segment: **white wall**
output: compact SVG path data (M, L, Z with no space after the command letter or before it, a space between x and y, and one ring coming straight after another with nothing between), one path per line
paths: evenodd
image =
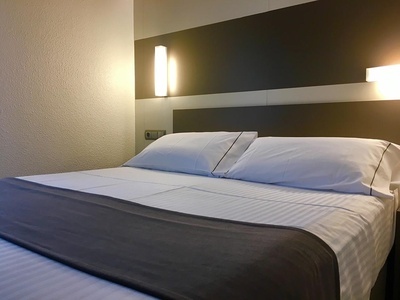
M178 31L224 21L278 9L308 2L317 1L315 0L135 0L135 39L140 39Z
M269 90L238 93L234 93L180 97L173 97L136 100L136 151L138 153L151 142L144 139L144 129L166 129L168 134L172 132L172 109L238 106L270 105L354 101L363 101L398 98L400 96L389 97L380 93L375 84L369 83L350 84ZM253 14L300 4L312 1L290 0L200 0L135 0L135 32L136 38L142 38L160 35L166 33L190 28ZM180 75L184 77L184 74L178 74L178 85Z
M20 0L0 0L0 177L67 171L117 166L133 155L135 130L134 84L133 21L133 0L96 0L80 1L42 0L38 1Z

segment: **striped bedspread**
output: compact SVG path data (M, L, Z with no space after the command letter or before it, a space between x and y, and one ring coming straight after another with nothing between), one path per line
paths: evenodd
M23 179L48 185L110 196L150 206L197 215L255 223L291 226L306 230L316 235L326 242L334 251L338 259L342 299L368 299L370 291L391 247L393 222L396 202L392 200L384 200L368 196L344 194L297 189L230 180L121 167L109 169L27 177ZM36 255L4 241L0 241L0 299L20 299L29 294L35 299L52 299L56 298L69 299L83 298L92 299L135 299L146 296L136 292L87 275ZM80 285L86 287L80 290L76 287Z

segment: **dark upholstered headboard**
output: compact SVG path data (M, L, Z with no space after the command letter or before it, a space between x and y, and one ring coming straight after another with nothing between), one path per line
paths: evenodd
M216 108L173 110L173 132L204 131L234 131L255 130L259 132L259 136L330 136L376 138L386 140L400 144L400 100L374 101L308 104L267 106L247 107Z

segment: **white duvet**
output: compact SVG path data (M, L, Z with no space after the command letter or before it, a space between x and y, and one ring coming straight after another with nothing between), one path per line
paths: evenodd
M323 239L334 251L338 257L342 299L368 299L370 291L389 252L393 241L394 218L397 207L397 199L381 199L370 196L317 191L283 187L225 179L124 167L108 169L23 177L23 179L48 185L110 196L155 207L197 215L250 222L292 226L307 230ZM140 293L67 267L0 239L0 299L143 299L149 297Z

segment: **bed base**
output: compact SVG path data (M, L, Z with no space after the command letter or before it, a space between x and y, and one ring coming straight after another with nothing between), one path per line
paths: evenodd
M391 251L389 255L386 263L380 274L376 283L371 293L371 300L380 299L388 299L393 300L400 299L400 239L397 234ZM400 233L400 211L398 210L396 214L396 233ZM385 297L383 298L377 296L382 295L382 290L379 294L378 290L382 289L381 284L385 289ZM386 272L384 271L386 266Z

